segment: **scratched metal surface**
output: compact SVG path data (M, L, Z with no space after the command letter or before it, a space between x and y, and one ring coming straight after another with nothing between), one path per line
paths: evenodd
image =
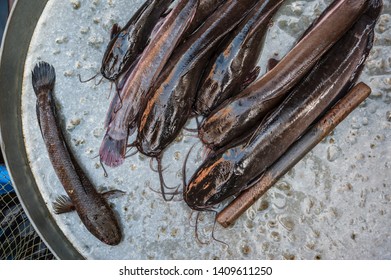
M72 244L85 258L96 259L391 259L391 253L391 118L390 114L391 90L390 72L391 40L390 2L385 0L383 13L376 28L376 41L360 80L367 82L374 89L369 99L353 113L237 221L234 226L225 229L216 224L214 236L227 243L229 248L214 240L203 246L197 242L194 232L194 217L184 201L165 202L155 190L159 189L158 175L150 170L149 159L138 154L127 159L122 167L107 170L110 175L106 178L96 156L104 133L103 120L110 101L110 85L106 82L95 86L93 82L82 84L78 81L78 73L85 79L98 71L102 55L109 38L109 31L114 22L124 23L144 1L100 0L71 0L65 1L53 0L48 2L34 32L25 66L22 101L22 119L25 144L32 172L47 207L53 213L51 203L56 196L64 192L49 162L35 116L35 98L31 84L31 70L37 61L44 60L54 65L57 72L55 95L65 135L79 161L98 189L122 189L127 195L112 201L123 228L124 238L118 246L106 246L91 236L74 213L52 217ZM266 43L259 64L263 70L269 57L281 58L293 45L295 41L312 21L331 1L314 0L302 1L287 0L274 19L274 23L266 37ZM182 182L181 168L188 149L199 140L188 132L183 132L164 155L163 161L168 167L164 174L168 185L175 185ZM209 241L214 226L212 213L201 213L198 227L200 239ZM198 144L188 163L188 177L202 161L202 147Z

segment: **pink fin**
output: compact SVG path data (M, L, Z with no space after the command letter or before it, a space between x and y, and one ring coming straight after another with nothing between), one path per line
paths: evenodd
M101 162L110 167L116 167L122 164L123 164L125 156L126 150L126 139L120 140L116 140L112 138L108 135L106 134L102 142L99 153L100 155Z

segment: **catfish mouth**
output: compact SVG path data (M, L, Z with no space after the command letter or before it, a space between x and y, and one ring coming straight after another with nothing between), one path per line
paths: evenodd
M120 72L119 74L120 69L115 69L115 66L117 62L117 58L114 58L114 61L109 63L102 63L102 66L100 71L103 77L109 80L114 82L115 81L118 79Z
M237 180L234 172L235 166L234 161L227 158L223 154L216 158L211 157L207 163L201 166L185 189L184 194L184 199L190 208L200 211L210 210L215 206L231 195L234 191L229 186Z

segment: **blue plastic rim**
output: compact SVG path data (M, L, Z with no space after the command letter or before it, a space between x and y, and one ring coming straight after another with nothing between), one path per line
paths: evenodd
M0 195L2 195L10 192L14 192L14 191L9 174L5 166L4 165L0 165Z

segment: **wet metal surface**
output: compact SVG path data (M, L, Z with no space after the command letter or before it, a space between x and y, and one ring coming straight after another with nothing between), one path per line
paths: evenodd
M130 16L129 11L140 6L143 1L137 1L131 6L128 1L113 0L107 1L70 1L49 1L35 31L25 65L24 88L22 99L22 118L25 141L30 167L49 212L53 213L51 203L55 196L64 193L48 160L35 117L35 98L30 84L32 67L39 60L45 60L54 65L57 71L56 99L65 135L79 161L99 189L120 189L127 192L125 196L112 201L123 228L124 239L118 246L109 247L92 238L79 221L75 213L52 217L76 249L86 258L105 259L294 259L391 259L391 185L391 124L389 116L391 98L390 61L391 44L390 5L387 0L377 26L375 44L360 80L370 85L373 91L370 97L259 200L232 226L227 229L216 225L215 237L229 244L229 248L213 240L207 245L198 244L194 235L194 216L183 201L165 202L155 190L159 189L158 175L150 170L149 159L139 154L127 159L124 165L115 169L108 169L109 177L105 178L96 155L104 132L103 121L109 102L110 85L106 83L99 85L79 83L77 75L88 78L98 71L102 55L109 38L109 31L114 22L125 23ZM314 0L305 2L288 0L275 17L259 64L264 72L269 58L280 59L293 45L297 38L331 1ZM181 182L183 160L189 148L199 140L184 131L164 155L163 164L169 166L165 173L166 183L173 186ZM200 238L208 241L213 227L214 214L202 212L198 227ZM202 162L203 147L197 145L188 164L188 175ZM194 128L194 121L187 126Z

